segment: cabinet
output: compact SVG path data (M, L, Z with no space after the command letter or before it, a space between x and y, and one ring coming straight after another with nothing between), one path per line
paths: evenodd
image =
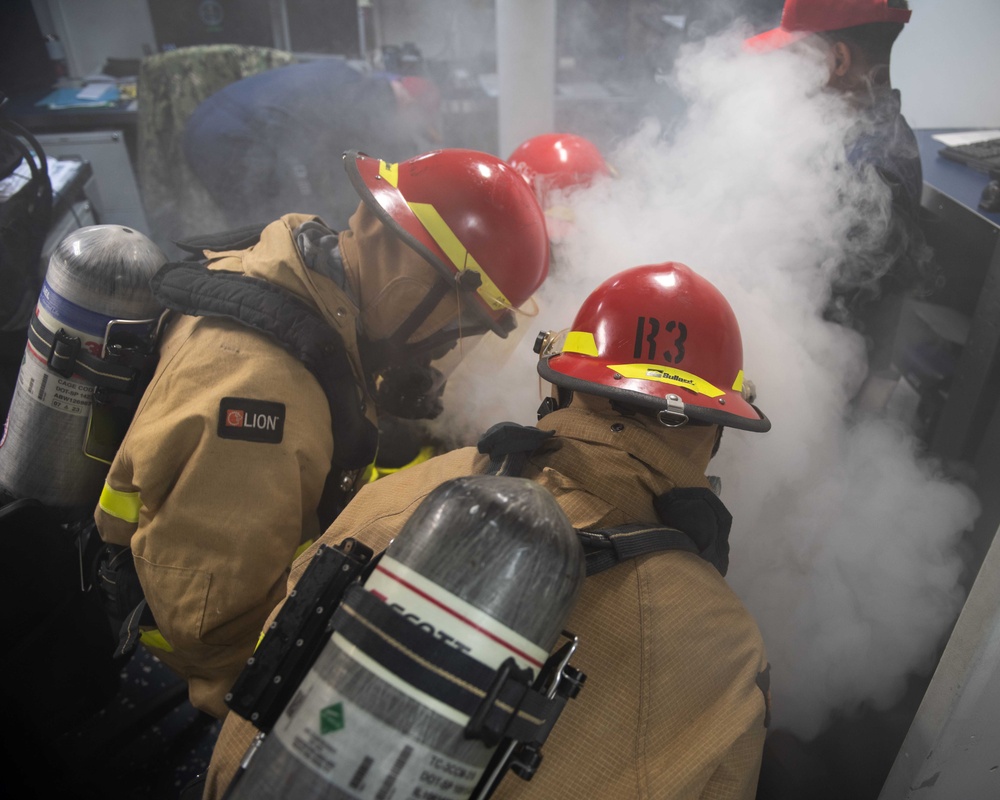
M47 155L58 158L80 158L90 163L93 171L93 190L89 197L101 222L129 226L150 237L150 229L142 202L123 132L115 129L82 132L38 133L36 137Z

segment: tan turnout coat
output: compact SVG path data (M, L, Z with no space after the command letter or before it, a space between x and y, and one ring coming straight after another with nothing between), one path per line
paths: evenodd
M334 451L329 402L317 381L302 363L264 335L225 319L179 316L170 323L161 346L160 362L131 426L109 470L104 493L95 514L100 536L108 542L131 547L139 579L160 633L144 637L158 657L187 680L193 706L222 718L228 711L223 698L256 645L265 620L284 594L289 567L300 547L320 534L316 511ZM310 304L343 338L359 387L363 387L355 334L357 309L335 282L306 268L296 248L291 233L311 216L287 215L266 227L258 244L246 250L211 254L210 268L241 273L284 288ZM222 398L231 397L283 404L283 434L279 443L224 438L219 435Z
M765 732L766 694L759 684L768 664L758 626L715 568L692 553L673 551L638 558L588 579L567 627L581 639L573 664L589 676L582 692L567 708L544 747L544 764L530 783L509 774L493 797L550 800L589 798L698 798L722 800L754 798ZM546 416L538 425L557 434L532 456L524 475L549 489L575 527L606 527L632 522L656 522L652 500L673 487L709 486L704 473L714 440L714 428L667 429L642 418L624 418L610 411L608 404L578 397L573 406ZM320 540L294 563L289 583L292 588L319 544L331 544L354 535L377 550L384 548L430 491L448 479L485 471L488 458L471 447L449 453L366 486ZM208 772L205 800L218 800L223 794L256 731L248 722L231 713L223 726Z

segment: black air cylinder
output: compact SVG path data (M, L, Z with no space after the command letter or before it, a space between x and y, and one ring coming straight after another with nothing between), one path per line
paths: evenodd
M446 481L423 501L366 580L364 589L443 641L496 670L509 657L536 675L558 640L585 578L584 555L578 537L552 496L537 484L521 478L474 476ZM267 798L360 798L378 800L427 797L464 800L470 796L496 748L463 735L470 717L422 692L335 633L230 794L240 800Z

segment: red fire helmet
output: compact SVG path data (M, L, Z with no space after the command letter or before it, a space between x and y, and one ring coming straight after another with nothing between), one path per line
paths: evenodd
M785 0L780 26L748 39L744 43L746 48L753 51L768 51L784 47L811 34L882 22L905 24L911 19L911 11L907 8L901 8L890 5L890 0Z
M657 411L665 425L677 426L691 420L759 432L770 430L770 421L752 403L752 384L744 380L742 341L737 319L729 303L714 285L682 263L669 262L632 268L616 274L597 287L583 303L559 352L542 351L537 370L542 378L564 389L606 397L624 404Z
M517 147L507 161L523 175L533 187L544 192L555 189L563 190L590 185L597 176L610 176L612 172L598 148L584 137L569 133L549 133L530 138Z
M476 289L476 310L493 331L503 337L516 326L514 312L536 292L548 274L549 245L543 212L531 190L517 172L503 160L483 152L457 148L439 150L393 164L352 150L344 154L345 166L352 184L364 202L388 228L447 277L464 287Z

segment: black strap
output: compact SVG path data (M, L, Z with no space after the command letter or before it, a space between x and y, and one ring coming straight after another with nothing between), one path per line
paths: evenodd
M124 621L119 632L119 642L113 655L114 659L130 655L134 652L140 640L141 634L140 627L155 627L155 622L151 612L148 607L146 599L144 597Z
M29 326L28 340L33 348L46 359L47 366L62 377L69 378L75 374L101 388L126 394L134 392L137 384L138 370L121 364L115 364L93 355L83 346L79 337L70 335L62 328L54 332L48 329L36 316L32 316Z
M188 315L231 319L266 335L303 363L318 381L328 400L335 443L333 471L362 469L373 461L377 449L378 429L364 415L364 403L343 342L336 330L305 302L289 292L265 281L240 274L208 269L205 265L187 262L166 264L151 279L153 295L166 307Z
M729 537L732 521L732 515L718 496L710 488L696 487L680 487L654 498L654 507L661 522L670 527L684 531L690 538L699 556L713 565L724 577L728 571L729 555Z
M586 553L587 576L594 575L627 560L652 553L673 550L690 551L712 564L724 577L728 568L728 539L732 517L720 499L709 489L698 487L686 487L674 489L654 499L654 507L663 526L634 523L610 528L577 531ZM490 427L477 444L479 452L491 456L486 474L517 477L521 474L529 456L544 442L554 435L554 431L545 431L511 422L503 422Z
M358 585L348 589L332 621L334 630L368 656L412 686L470 717L466 730L466 737L483 739L490 746L507 737L523 742L543 743L566 702L565 697L548 698L531 688L532 671L518 669L511 661L494 670L474 658L443 642Z
M693 540L687 533L673 528L640 524L628 524L612 528L593 530L578 530L577 534L585 549L586 573L588 577L604 571L624 561L651 553L673 550L681 550L701 555Z
M175 242L178 247L200 260L205 250L220 252L234 250L244 250L256 244L260 239L261 234L268 223L248 225L240 228L206 234Z

